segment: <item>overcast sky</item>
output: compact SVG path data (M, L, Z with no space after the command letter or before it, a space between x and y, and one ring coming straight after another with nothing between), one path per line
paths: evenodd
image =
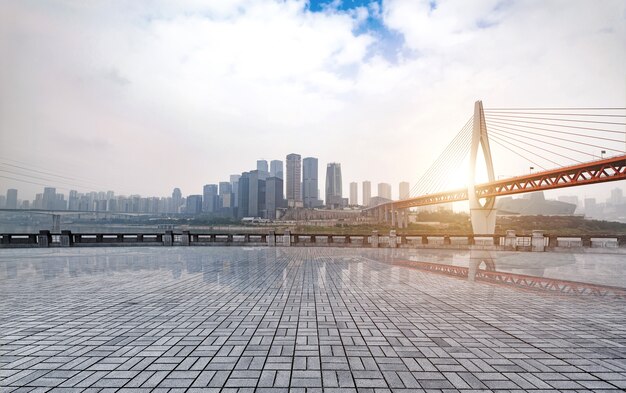
M173 187L180 187L184 195L201 193L202 185L228 179L229 175L254 168L257 159L283 159L291 152L320 158L320 187L322 191L326 162L341 162L345 196L350 181L392 182L394 198L399 180L414 183L472 115L474 100L482 99L486 107L626 107L626 3L622 0L583 1L515 0L433 1L354 1L332 2L231 0L219 1L109 1L0 1L0 162L0 189L19 188L21 197L31 198L43 187L5 178L23 178L15 166L47 172L28 178L31 182L58 186L60 191L114 190L117 194L170 195ZM517 175L528 171L528 163L494 151L496 175ZM620 184L563 190L562 194L606 196L607 190ZM65 176L54 182L50 174Z

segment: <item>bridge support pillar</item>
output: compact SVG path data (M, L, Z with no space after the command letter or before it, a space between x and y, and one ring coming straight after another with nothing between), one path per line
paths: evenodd
M488 234L490 235L495 233L496 216L497 210L494 208L470 208L470 216L472 225L473 233L476 234Z
M397 211L392 207L390 211L391 215L391 223L392 227L396 227L397 225L397 221L396 217Z
M379 237L377 229L372 231L371 240L371 247L376 248L380 247L379 246Z
M283 245L289 247L291 246L291 234L290 230L285 230L283 237Z
M545 240L544 236L543 231L539 230L533 230L532 233L532 237L531 241L532 249L533 252L544 252L545 250Z
M60 232L61 215L57 214L53 214L52 217L52 231L56 233Z

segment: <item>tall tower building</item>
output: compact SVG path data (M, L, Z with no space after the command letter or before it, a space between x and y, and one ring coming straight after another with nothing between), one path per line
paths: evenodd
M276 219L276 209L284 207L283 186L283 181L280 177L272 176L266 180L265 196L266 208L266 218L271 219Z
M378 197L380 197L391 200L391 185L387 183L379 183L378 186Z
M292 153L286 156L286 194L288 205L288 207L302 207L303 205L302 197L301 168L301 155Z
M56 198L56 189L53 187L46 187L44 188L43 197L43 209L46 210L54 210L55 206Z
M235 174L234 175L230 175L230 181L232 189L233 194L233 205L234 207L238 207L238 202L239 188L238 183L241 175Z
M5 205L7 209L17 209L17 196L18 192L17 189L9 189L7 190L6 199L6 205Z
M268 162L265 160L257 160L257 168L259 179L265 180L269 175L268 166Z
M342 199L342 186L341 165L338 163L327 163L326 178L326 200L325 200L327 207L334 208L342 207L343 202Z
M277 177L284 180L283 161L279 160L272 160L270 163L270 176L273 177Z
M354 182L350 182L350 189L349 204L353 206L359 205L358 204L358 183Z
M214 184L208 184L203 186L202 210L204 212L213 213L217 211L218 189L218 185Z
M362 186L362 194L363 202L362 202L364 206L369 206L371 197L371 182L369 181L363 181Z
M249 217L249 172L243 172L238 180L238 201L237 216L240 218Z
M399 199L408 199L410 196L410 186L408 182L400 182L399 185Z
M233 195L232 191L232 187L230 182L219 182L219 200L218 209L230 209L233 207L232 204Z
M303 177L302 194L304 207L311 208L318 206L318 159L313 157L307 157L303 159L302 171L303 169Z
M182 200L182 194L180 189L175 187L172 193L172 205L170 211L170 212L175 213L179 213L179 210L181 206Z

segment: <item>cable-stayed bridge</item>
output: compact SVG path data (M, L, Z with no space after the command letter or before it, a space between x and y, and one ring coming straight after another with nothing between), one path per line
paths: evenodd
M390 221L393 225L406 226L409 208L468 200L474 234L493 234L495 229L496 210L495 205L496 197L538 191L593 184L626 179L626 108L508 108L484 109L481 101L476 101L473 115L412 188L409 197L384 203L365 209L366 214L373 215L382 221ZM507 159L521 159L529 165L529 173L525 175L495 179L492 145L506 154ZM446 189L450 179L456 177L466 159L468 163L468 186L463 188ZM487 182L476 183L477 165L482 163L485 167Z

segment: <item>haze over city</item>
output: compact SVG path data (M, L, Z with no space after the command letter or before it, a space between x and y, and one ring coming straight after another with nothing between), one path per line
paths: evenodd
M412 186L470 117L474 100L482 99L486 107L584 107L625 106L626 32L626 9L622 1L589 2L585 1L478 1L474 2L368 1L319 2L283 1L176 2L83 3L70 1L4 2L0 5L0 156L5 164L22 165L72 178L65 189L114 191L118 194L167 195L177 186L186 194L202 193L202 184L217 183L234 174L254 168L257 159L284 159L289 152L320 159L320 190L326 163L341 162L345 195L351 181L393 184L395 198L399 181L408 181ZM17 188L28 199L41 191L41 185L19 182L25 172L2 166L1 188ZM494 165L499 176L528 173L528 163L494 150ZM577 188L573 194L604 199L618 184ZM55 187L54 181L33 180ZM572 194L569 189L552 195Z

